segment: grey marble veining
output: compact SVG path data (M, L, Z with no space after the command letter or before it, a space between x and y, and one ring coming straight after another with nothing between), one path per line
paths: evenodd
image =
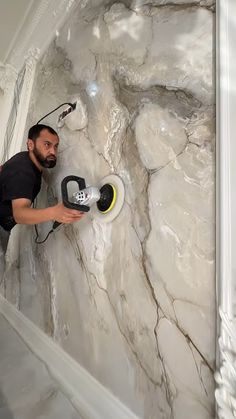
M214 192L215 188L213 52L214 1L137 1L118 2L84 1L62 29L38 66L27 126L31 125L49 110L68 100L79 97L81 109L80 130L72 131L65 126L59 132L61 140L57 167L48 176L49 186L44 186L37 205L45 206L49 192L60 199L60 182L65 175L74 174L84 177L89 185L96 185L106 174L117 173L123 180L126 193L124 206L118 218L109 224L100 223L93 209L81 222L71 226L63 226L41 246L34 244L34 230L30 227L17 226L12 233L7 256L7 264L2 291L25 314L51 336L71 355L136 413L141 419L209 419L214 417L215 307L215 282ZM41 238L45 237L50 225L39 227ZM54 114L45 121L55 127L57 118Z

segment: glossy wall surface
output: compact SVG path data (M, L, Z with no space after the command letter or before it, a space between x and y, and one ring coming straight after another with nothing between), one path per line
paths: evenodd
M17 226L11 233L5 277L1 287L2 293L71 355L96 378L142 419L208 419L214 417L215 305L215 239L214 235L215 213L214 204L215 182L214 109L214 9L212 1L152 1L128 2L84 1L58 34L38 66L27 124L27 128L60 103L78 98L81 111L78 121L80 130L72 131L65 126L58 131L61 139L57 167L47 174L49 186L44 185L37 206L51 205L55 198L60 199L60 182L65 175L74 174L85 178L88 185L95 185L106 175L116 173L123 179L126 193L123 211L111 224L96 220L93 210L76 224L60 227L42 246L34 243L35 233L33 227ZM51 224L39 227L40 238L44 239ZM56 116L52 115L44 121L56 128Z

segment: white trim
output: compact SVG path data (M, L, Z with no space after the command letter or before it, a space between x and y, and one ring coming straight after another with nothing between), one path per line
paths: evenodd
M59 383L73 404L85 419L140 419L114 396L72 358L65 352L51 339L4 298L0 294L0 311L21 337L34 353L46 364L52 375Z
M235 190L236 178L236 147L235 143L236 121L235 113L236 109L236 77L235 68L236 62L235 58L236 32L236 0L218 0L217 5L218 58L217 63L217 126L218 130L217 141L217 245L217 303L219 312L218 339L217 343L218 361L216 379L218 386L216 390L217 414L220 419L232 419L236 417L236 401L235 397L236 379L236 333L235 320L236 288L235 283L236 261L236 194Z
M39 51L34 49L29 51L28 56L25 61L25 72L22 90L20 96L20 100L17 112L17 116L14 130L13 137L11 141L10 147L8 155L9 158L16 154L17 152L21 151L23 141L25 141L24 134L25 127L27 118L33 85Z
M229 69L229 28L228 24L229 20L229 0L221 0L219 10L219 82L220 94L218 107L219 139L219 182L219 196L220 236L220 297L220 302L222 309L227 311L231 309L230 297L231 295L230 289L231 267L231 204L230 181L230 173L231 167L230 162L231 136L230 138L229 103L230 98L229 95L230 90Z
M12 106L14 95L14 90L17 78L18 75L16 71L13 67L9 65L1 66L0 79L0 86L4 93L1 106L1 119L0 142L0 161L1 163L4 146L4 139L6 132L8 122Z

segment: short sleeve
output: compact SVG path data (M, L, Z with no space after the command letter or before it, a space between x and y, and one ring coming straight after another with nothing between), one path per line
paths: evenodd
M3 201L7 201L15 199L25 198L31 200L32 202L33 198L34 182L34 175L33 177L31 172L30 174L26 172L18 171L10 176L6 179L3 185L2 195L2 199Z

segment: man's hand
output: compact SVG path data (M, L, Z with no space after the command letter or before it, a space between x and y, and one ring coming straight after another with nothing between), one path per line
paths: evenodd
M66 208L62 203L46 208L41 209L35 208L31 208L31 201L24 198L16 199L12 201L13 216L17 224L37 224L50 221L56 221L60 223L71 223L75 222L79 220L83 217L84 213L73 209Z
M77 210L67 208L61 203L58 204L52 207L54 212L54 217L55 221L62 223L72 223L80 220L84 215L84 213Z

